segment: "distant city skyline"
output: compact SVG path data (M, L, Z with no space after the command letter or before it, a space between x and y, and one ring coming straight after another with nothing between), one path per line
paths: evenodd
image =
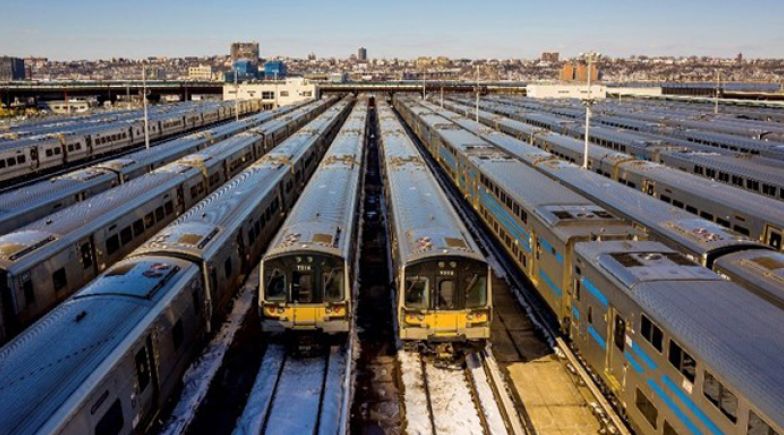
M262 57L285 56L304 58L312 52L321 57L346 58L366 46L369 58L414 58L420 56L447 56L451 58L534 58L544 51L558 51L564 59L592 49L616 58L633 55L733 57L741 51L745 58L784 58L784 33L779 18L784 15L784 2L777 0L759 0L743 3L727 0L654 1L620 0L537 2L530 0L497 0L479 3L465 0L416 2L408 0L379 4L347 0L338 2L314 1L264 3L242 0L226 3L202 0L139 1L93 0L67 2L43 0L25 3L13 1L3 6L5 19L0 31L0 55L47 57L56 60L227 55L232 41L260 41Z

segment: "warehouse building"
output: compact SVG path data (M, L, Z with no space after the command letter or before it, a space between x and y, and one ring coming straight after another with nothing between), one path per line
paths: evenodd
M223 88L223 100L235 100L238 95L241 100L252 99L261 99L264 107L268 109L309 99L314 98L316 94L316 86L315 82L299 77L282 80L271 80L260 82L235 84L229 83L225 84Z

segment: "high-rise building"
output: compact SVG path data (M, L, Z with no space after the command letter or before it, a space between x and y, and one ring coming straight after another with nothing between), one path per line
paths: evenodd
M736 63L739 65L743 64L743 57L742 53L738 53L736 57Z
M235 42L231 44L231 60L232 64L241 59L247 59L257 64L260 56L259 42Z
M541 55L541 60L544 62L548 62L555 63L559 62L559 52L543 52Z
M24 80L26 72L24 60L20 58L8 57L2 56L4 57L0 57L0 80L5 81Z
M357 59L360 61L367 61L367 52L366 48L362 47L361 46L358 50L357 55Z

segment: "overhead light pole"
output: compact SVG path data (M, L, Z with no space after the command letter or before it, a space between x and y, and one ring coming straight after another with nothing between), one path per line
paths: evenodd
M587 96L583 99L583 103L586 107L585 126L584 144L583 169L588 169L589 159L589 146L591 110L594 103L592 96L591 84L592 68L594 62L598 62L601 57L601 53L591 52L580 54L580 56L587 62Z
M143 110L144 120L144 128L145 148L149 149L150 145L149 134L149 124L148 111L147 98L146 75L146 67L143 59L142 62L142 83L143 87L142 92Z
M719 112L719 104L721 80L721 71L717 69L716 74L716 85L714 103L714 114L718 114Z
M239 121L239 97L238 76L238 72L235 64L234 71L234 77L235 99L235 121Z
M479 120L479 105L480 101L479 90L479 66L478 64L476 65L475 82L476 97L475 108L475 120L478 124Z

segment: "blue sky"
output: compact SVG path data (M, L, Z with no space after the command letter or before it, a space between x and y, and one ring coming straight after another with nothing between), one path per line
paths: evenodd
M747 57L784 57L784 0L537 0L451 0L324 1L180 0L26 0L2 0L3 19L0 28L0 55L45 56L54 59L85 59L124 57L204 55L226 53L232 40L260 40L262 56L285 55L305 57L311 51L320 56L346 57L360 46L366 46L370 57L415 57L420 55L460 57L536 57L541 51L554 50L568 56L592 49L611 56L646 55L700 55L733 56L740 51Z

